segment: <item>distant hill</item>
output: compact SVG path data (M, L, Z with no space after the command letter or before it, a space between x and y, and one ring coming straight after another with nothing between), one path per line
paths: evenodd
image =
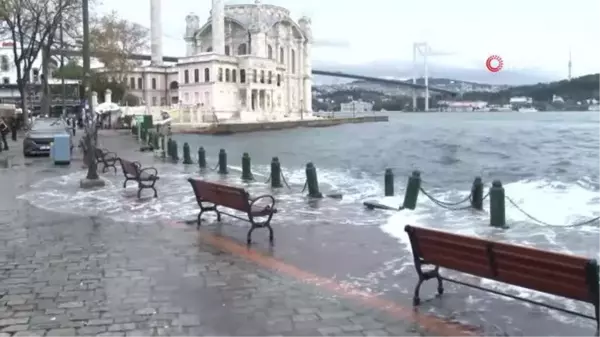
M483 100L491 102L504 102L508 101L510 97L519 96L523 96L532 97L534 101L548 102L552 100L553 95L559 96L566 100L581 101L592 98L598 99L600 94L600 74L596 73L575 78L571 80L565 80L546 83L540 83L533 85L529 85L509 87L496 92L487 92L481 91L465 92L461 99L472 100Z

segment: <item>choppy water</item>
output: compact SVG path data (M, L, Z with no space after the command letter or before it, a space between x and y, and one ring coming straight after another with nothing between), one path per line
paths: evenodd
M207 150L209 166L215 166L218 151L222 148L227 151L230 167L234 170L240 166L242 152L250 153L257 182L248 186L252 194L269 191L263 182L268 175L270 159L279 156L286 177L293 189L276 192L281 211L277 216L278 226L307 226L324 217L335 223L351 226L370 226L398 240L398 247L406 251L410 250L403 228L407 224L439 228L455 232L600 258L598 241L600 233L597 223L578 227L569 227L574 223L600 215L599 148L600 115L596 112L576 112L550 113L434 113L424 114L392 113L389 123L353 124L327 128L310 128L224 136L180 135L174 138L180 143L188 142L194 151L201 145ZM115 177L107 189L95 192L76 189L77 174L66 176L61 180L42 181L33 193L23 196L41 207L65 211L70 207L78 212L87 208L119 220L135 221L152 220L166 217L193 218L198 212L185 177L196 174L193 167L184 168L180 165L160 164L161 180L159 188L160 198L147 202L123 203L119 178ZM501 180L508 196L529 213L553 226L537 223L507 203L507 230L490 228L488 211L481 212L444 210L421 195L416 210L396 212L375 211L366 217L361 202L372 198L393 206L401 205L407 177L413 169L422 171L423 187L438 198L453 201L468 195L474 176L481 176L488 187L493 179ZM324 201L317 207L308 203L300 191L304 182L304 165L310 161L316 165L322 190L344 193L343 201ZM385 263L384 270L367 275L360 283L377 283L385 271L395 275L407 274L413 280L412 259L407 255ZM484 280L486 285L589 312L589 306ZM397 197L383 198L383 171L389 167L395 172ZM239 183L239 172L224 178L211 172L206 179L224 179L231 183ZM555 319L567 322L573 317L556 314ZM404 292L410 292L410 285L393 285Z

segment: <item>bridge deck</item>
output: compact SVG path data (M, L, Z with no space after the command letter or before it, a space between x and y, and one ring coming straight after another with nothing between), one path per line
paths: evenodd
M425 89L425 85L414 84L399 80L386 79L374 77L330 71L313 69L311 74L316 75L338 77L354 79L386 84L404 86L419 89ZM53 54L58 55L62 54L66 56L81 56L82 52L78 50L61 50L57 49L52 51ZM458 93L449 90L432 87L428 87L430 91L454 96ZM143 60L150 61L152 56L143 54L132 54L130 57L135 60ZM178 62L179 57L166 56L162 57L164 62L171 62L175 63ZM96 56L101 55L102 52L92 52L92 56Z

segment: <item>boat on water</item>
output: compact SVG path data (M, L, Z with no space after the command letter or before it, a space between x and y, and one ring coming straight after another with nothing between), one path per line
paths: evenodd
M518 112L525 113L534 112L538 112L538 110L536 108L532 107L522 107L518 109Z

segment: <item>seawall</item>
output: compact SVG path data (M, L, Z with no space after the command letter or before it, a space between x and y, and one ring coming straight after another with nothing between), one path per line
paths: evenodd
M172 125L172 133L212 134L217 135L222 135L247 132L289 129L300 127L328 127L342 124L353 123L386 122L390 120L388 116L363 116L359 117L335 118L328 118L308 120L287 121L273 122L239 123L231 123L215 124L210 126L178 125Z

